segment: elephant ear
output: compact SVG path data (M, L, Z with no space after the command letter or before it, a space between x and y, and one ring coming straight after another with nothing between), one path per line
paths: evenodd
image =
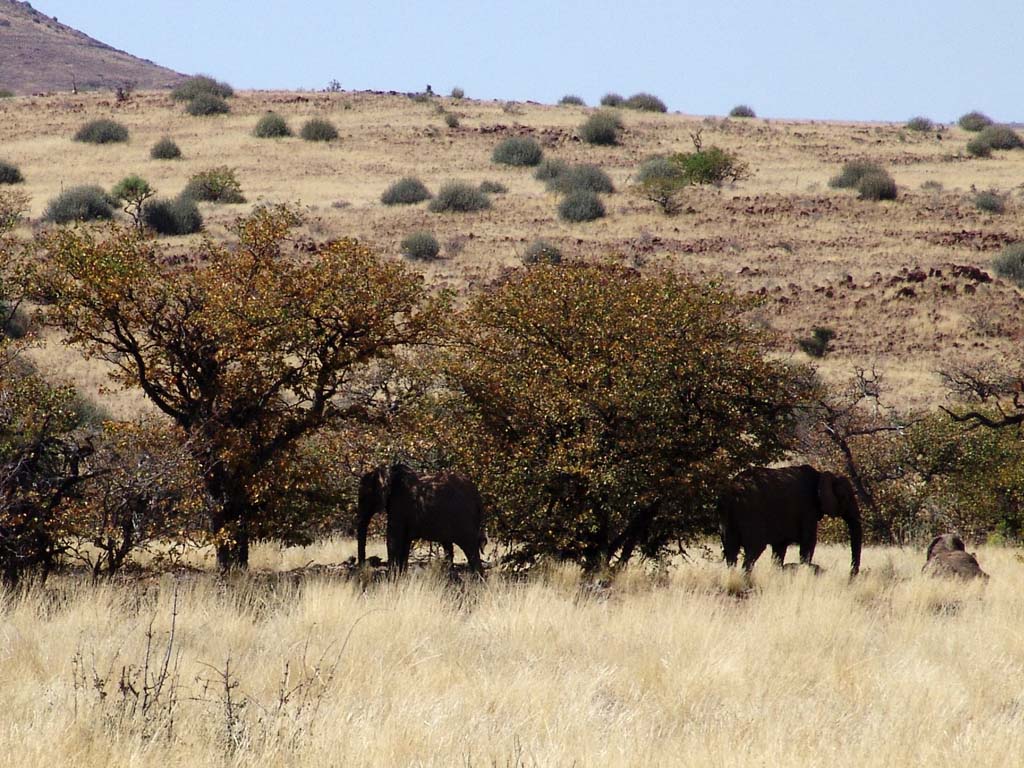
M819 510L818 519L820 520L826 516L837 516L839 511L839 504L835 493L834 484L837 478L832 473L828 472L819 472L818 487Z
M387 509L392 486L392 481L394 474L394 467L390 465L386 465L379 468L377 472L377 482L379 487L380 509Z

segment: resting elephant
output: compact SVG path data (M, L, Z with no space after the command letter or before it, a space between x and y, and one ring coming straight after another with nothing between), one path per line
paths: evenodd
M990 577L983 571L974 555L966 552L963 540L955 534L944 534L934 538L926 550L926 562L922 570L927 574L939 576L951 576L965 579L980 578L986 579Z
M365 474L360 480L357 525L358 549L357 561L361 566L365 561L365 547L369 523L377 512L387 512L386 540L389 569L401 572L407 568L412 540L423 539L441 543L449 560L453 559L453 545L458 545L465 555L473 572L482 574L481 551L486 541L482 520L482 501L476 486L466 477L449 472L420 476L404 462L381 467Z
M801 564L811 565L816 544L818 521L827 516L839 517L846 521L850 533L852 562L851 575L859 572L862 543L862 528L859 509L854 491L848 478L829 472L821 472L808 465L775 469L767 468L753 468L740 473L719 501L720 528L725 558L729 566L735 566L740 548L744 551L743 568L749 571L766 547L771 546L775 563L782 565L788 545L799 544Z

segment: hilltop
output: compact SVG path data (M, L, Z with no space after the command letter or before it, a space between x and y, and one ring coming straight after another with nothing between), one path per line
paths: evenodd
M0 88L23 94L56 91L88 90L110 88L128 83L142 89L158 89L172 86L182 78L181 74L107 45L36 10L27 2L16 0L0 0Z

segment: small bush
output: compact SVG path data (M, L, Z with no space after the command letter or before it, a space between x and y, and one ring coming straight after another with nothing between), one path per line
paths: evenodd
M453 87L450 93L451 98L460 100L466 97L463 88L457 86Z
M649 93L638 93L631 96L623 102L622 106L634 110L665 113L667 111L667 107L661 99Z
M812 331L812 335L798 340L798 344L805 353L812 357L820 358L825 356L828 351L828 346L835 335L835 331L827 327L815 327Z
M933 121L926 117L922 116L916 116L907 121L904 127L908 130L918 132L932 132L935 128Z
M478 188L481 192L489 194L502 194L507 193L508 190L506 186L502 183L490 180L485 180L479 184Z
M234 93L233 88L226 83L216 80L209 76L201 74L190 78L177 86L171 91L171 98L176 101L191 101L201 96L212 95L223 99L232 97Z
M569 193L558 207L559 217L570 222L585 222L594 220L605 216L605 207L596 193L588 190L579 190Z
M446 112L444 116L444 120L447 126L452 129L456 129L460 126L460 122L459 117L455 114L450 112Z
M226 114L230 112L230 106L224 98L213 94L208 93L206 94L201 94L187 103L186 107L186 111L189 115L196 116L213 116L222 114Z
M990 157L992 153L992 146L980 136L976 136L967 143L966 148L967 153L973 157L986 158Z
M611 92L604 95L600 101L601 106L608 107L621 107L624 103L625 99L619 94Z
M431 260L436 259L440 251L440 246L436 238L432 233L425 231L418 231L410 234L403 239L400 245L401 254L411 258L422 260Z
M989 117L980 111L972 111L961 116L958 121L959 126L965 131L974 132L978 132L993 124L994 121Z
M568 106L586 106L585 100L576 95L568 94L559 99L559 105Z
M414 177L404 177L390 186L381 196L381 202L386 205L407 205L419 203L430 198L431 194L421 180Z
M565 161L557 159L548 159L541 162L537 167L534 173L534 179L541 181L549 181L563 174L570 167Z
M729 112L729 116L735 118L756 118L756 113L752 108L746 105L737 105Z
M29 209L30 197L20 189L6 187L0 190L0 234L10 231L19 225L24 213Z
M0 161L0 184L16 184L24 182L24 178L19 168L14 164L4 161Z
M152 159L167 160L178 159L182 157L182 153L179 147L172 139L165 137L160 140L151 148L150 155Z
M335 126L329 120L318 118L314 118L307 121L302 127L300 132L301 138L307 141L317 141L328 142L338 139L338 132Z
M860 199L877 201L882 200L894 200L897 196L897 188L894 179L885 171L867 173L858 181L857 188Z
M492 162L515 166L536 166L542 161L543 152L540 146L533 138L514 136L505 139L494 148L492 155Z
M246 202L234 170L226 166L221 166L199 172L191 177L182 193L183 197L197 201L204 201L225 204L238 204Z
M641 184L651 179L660 178L666 178L675 179L683 176L683 172L680 165L667 156L659 155L647 159L640 167L637 173L637 182Z
M839 174L829 180L828 185L833 188L856 188L862 177L870 173L885 173L884 169L877 163L865 160L853 160L844 164Z
M80 186L67 189L50 202L43 216L43 220L58 224L64 224L76 221L109 220L114 217L114 210L110 201L104 190L97 186Z
M977 139L986 142L992 149L1001 150L1010 150L1020 148L1024 148L1024 140L1010 127L1003 125L990 125L982 130L978 135Z
M581 138L588 143L598 145L610 146L619 143L619 133L623 127L621 118L614 112L603 110L590 116L579 129Z
M490 208L491 203L488 197L476 187L463 182L452 181L444 184L429 205L429 210L433 212L471 212Z
M184 194L173 200L163 199L155 199L149 202L144 206L142 216L143 223L149 228L159 234L164 235L179 236L199 232L203 226L203 220L195 201Z
M285 119L277 113L271 111L262 116L257 123L253 131L253 135L259 138L280 138L292 136L292 132Z
M553 244L543 239L536 239L528 246L523 254L522 259L523 263L528 265L537 264L550 264L555 265L561 263L563 257L561 251Z
M690 184L706 184L719 185L726 181L735 182L749 177L748 165L740 159L735 153L713 146L706 149L702 149L689 153L683 153L673 156L673 162L679 165L684 179Z
M637 188L641 196L657 204L667 216L677 213L682 208L682 194L690 182L686 177L680 164L665 156L655 156L644 162L637 173Z
M7 89L0 89L0 99L4 99L13 98L16 94L12 91Z
M1024 243L1017 243L1006 246L993 261L993 266L997 274L1016 283L1019 287L1024 287Z
M982 211L995 214L1001 214L1005 212L1006 206L1004 197L994 190L989 190L978 193L974 199L975 206Z
M596 193L611 193L615 191L614 184L608 174L595 165L582 164L570 166L562 173L548 181L547 185L549 190L565 194L581 191L588 191Z
M101 144L127 142L130 135L126 127L110 119L98 119L85 124L74 135L74 141L96 144Z

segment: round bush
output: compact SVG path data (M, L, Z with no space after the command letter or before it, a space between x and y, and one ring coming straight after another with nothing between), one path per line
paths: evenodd
M637 173L637 182L640 184L656 179L674 179L681 178L684 174L683 170L678 164L673 162L667 156L655 156L646 160L640 167Z
M460 122L459 117L455 114L450 112L446 112L444 116L444 120L447 126L452 129L458 128L460 126Z
M421 202L430 198L431 194L421 180L414 177L405 177L392 184L381 196L381 202L386 205L407 205Z
M113 218L114 210L104 190L97 186L80 186L67 189L50 202L43 216L43 220L59 224L64 224L76 221L108 220Z
M866 175L873 173L885 173L884 169L877 163L865 160L854 160L844 164L839 174L831 178L828 183L831 188L856 188L862 178Z
M74 135L74 141L97 144L128 142L129 135L126 127L110 119L98 119L85 124Z
M966 150L971 156L983 158L991 157L992 152L992 146L980 136L976 136L967 143Z
M1015 243L1005 247L993 260L993 266L997 274L1014 282L1019 286L1024 287L1024 243Z
M729 116L735 118L756 118L756 113L752 108L746 105L736 105L729 113Z
M335 126L329 120L318 118L314 118L307 121L302 127L300 133L302 139L309 141L332 141L338 139L338 132Z
M167 160L178 159L182 157L182 153L179 147L172 139L165 137L160 140L151 148L150 155L152 159Z
M576 95L568 94L559 99L559 105L584 106L586 105L584 99Z
M463 182L452 181L444 184L429 205L429 210L433 212L470 212L490 208L491 203L486 194L482 192L476 187Z
M233 88L226 83L216 80L209 76L201 74L190 78L181 83L171 91L171 98L176 101L190 101L205 95L213 95L222 99L232 97L234 93Z
M0 161L0 184L17 184L23 182L24 178L20 170L16 165L4 161Z
M142 218L145 225L157 233L163 235L179 236L199 232L203 226L203 219L195 202L184 194L173 200L163 199L155 199L148 202L143 208Z
M897 196L897 188L894 179L885 171L866 173L858 182L857 187L860 199L871 200L894 200Z
M935 127L933 121L926 117L922 116L916 116L907 121L905 126L907 130L918 132L929 132L933 131Z
M977 138L986 143L993 149L1000 150L1010 150L1024 147L1024 140L1010 127L1003 125L990 125L979 132Z
M651 94L641 92L631 96L621 105L627 108L636 110L663 113L667 112L667 107L661 99Z
M542 161L543 152L540 146L533 138L514 136L505 139L494 148L492 155L492 162L515 166L536 166Z
M182 193L182 197L198 201L204 201L225 204L238 204L246 202L234 170L226 166L220 166L197 173L191 177Z
M534 173L534 179L541 181L550 181L565 172L570 167L565 161L557 159L549 159L541 162L537 167Z
M403 239L400 245L401 254L414 259L425 260L431 260L436 259L440 251L440 245L432 233L425 231L418 231L410 234Z
M279 138L292 136L292 132L285 119L281 116L274 112L268 112L262 117L258 121L253 131L253 135L259 138Z
M594 220L605 216L605 207L596 193L588 190L578 190L568 194L558 207L559 216L564 220L572 222L585 222Z
M604 110L591 115L580 128L580 135L583 140L591 144L608 146L618 144L619 134L623 126L621 118L614 112Z
M978 132L993 124L994 121L989 117L980 111L971 111L961 116L958 121L959 126L965 131L974 132Z
M974 199L975 206L982 211L995 214L1001 214L1005 212L1006 205L1004 197L994 190L989 190L978 193Z
M451 98L459 100L465 98L465 93L463 88L457 86L452 88L450 95Z
M604 95L600 101L600 105L607 107L618 107L622 106L625 100L621 95L613 92Z
M570 166L563 173L548 181L547 185L549 190L565 194L581 191L588 191L596 193L611 193L615 191L614 184L608 174L598 167L593 165L584 164Z
M230 107L225 99L212 93L204 93L190 100L186 106L186 112L193 116L212 116L230 113Z
M549 264L556 265L561 263L562 259L562 253L555 245L543 239L536 239L528 246L523 254L522 259L523 263L528 265L539 264Z
M490 180L485 180L479 184L478 189L482 192L489 194L502 194L507 193L508 189L503 183Z

